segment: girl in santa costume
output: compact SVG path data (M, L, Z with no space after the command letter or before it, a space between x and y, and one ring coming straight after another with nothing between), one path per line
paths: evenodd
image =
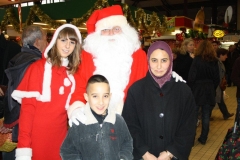
M17 89L12 93L12 97L20 103L21 103L21 108L19 122L19 132L18 143L16 151L16 160L60 160L60 147L64 138L65 138L67 131L67 114L66 110L68 106L72 94L75 89L75 81L73 75L77 70L79 65L80 59L79 57L81 40L81 35L77 27L70 24L64 24L57 29L49 45L44 52L42 59L37 61L30 66L26 72L23 79Z

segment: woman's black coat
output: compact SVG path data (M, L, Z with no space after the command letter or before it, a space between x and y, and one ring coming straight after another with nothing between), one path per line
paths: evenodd
M189 72L188 83L192 90L197 105L200 106L208 104L211 105L215 105L216 101L215 100L216 93L216 89L220 82L219 73L218 63L218 59L208 62L210 61L203 60L200 56L196 56L193 61Z
M180 160L187 160L194 142L196 127L196 105L190 88L184 82L176 82L172 79L164 84L161 89L148 72L146 77L136 82L129 88L127 97L124 105L122 114L127 124L133 139L134 152L133 150L134 159L141 159L142 157L147 151L158 157L160 152L167 150Z

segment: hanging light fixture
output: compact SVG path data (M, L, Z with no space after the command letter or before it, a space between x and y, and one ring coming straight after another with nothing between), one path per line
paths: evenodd
M19 0L7 0L13 2L17 1Z

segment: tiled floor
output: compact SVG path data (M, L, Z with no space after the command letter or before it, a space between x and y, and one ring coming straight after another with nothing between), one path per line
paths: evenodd
M200 144L197 140L200 134L201 130L201 125L197 126L197 131L194 148L193 146L189 159L190 160L214 160L220 146L221 146L228 129L232 127L234 123L235 114L233 118L229 118L228 120L224 120L222 114L216 105L212 113L213 121L210 121L210 129L208 137L208 139L205 145ZM235 113L236 111L237 104L236 99L236 87L227 87L226 92L225 90L226 95L225 102L227 106L230 113Z

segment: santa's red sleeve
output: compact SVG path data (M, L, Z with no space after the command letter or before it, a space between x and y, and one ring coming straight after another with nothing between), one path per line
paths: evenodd
M73 93L70 101L70 105L68 109L68 117L70 117L70 115L74 109L84 106L86 102L84 98L83 94L86 93L86 87L88 79L92 76L94 71L95 71L95 68L92 55L89 53L83 50L81 54L81 63L78 70L74 75L76 85L74 93Z
M144 52L141 48L139 49L135 52L134 52L132 56L133 60L133 62L131 68L131 72L129 82L124 91L125 95L124 98L124 101L127 95L127 92L129 88L133 83L142 78L145 77L148 70L147 58L146 55L145 50Z

